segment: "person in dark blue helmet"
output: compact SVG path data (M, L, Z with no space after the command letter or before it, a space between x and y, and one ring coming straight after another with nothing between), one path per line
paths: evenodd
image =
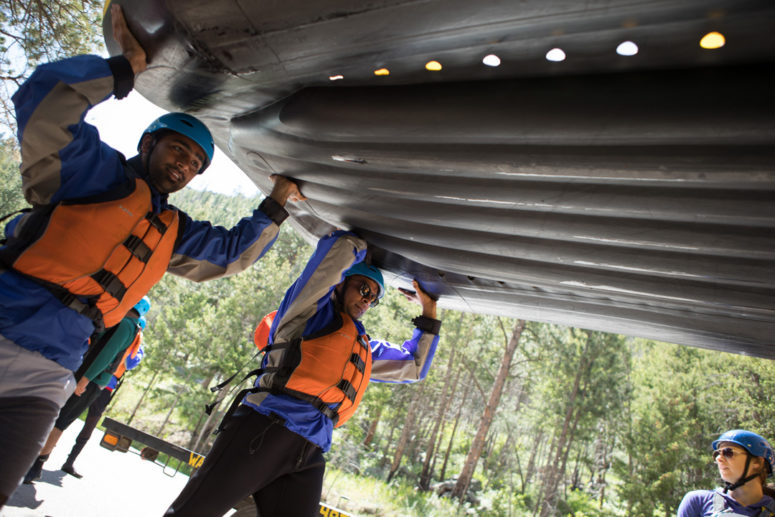
M269 331L256 333L256 345L266 350L259 376L253 387L240 393L221 424L222 430L202 465L167 511L166 516L195 517L222 515L245 497L252 496L261 515L279 517L311 517L319 514L319 502L325 468L324 454L331 446L333 430L353 415L370 381L397 383L411 383L423 380L429 371L439 338L441 323L436 317L436 302L415 280L414 291L402 291L406 297L422 307L422 313L407 326L408 339L402 343L392 343L368 337L360 318L377 305L385 292L384 280L379 268L364 262L367 243L351 232L337 231L322 238L299 278L288 289L276 313L265 318L259 326Z
M772 475L775 462L772 448L768 441L759 435L748 430L732 430L724 433L716 440L712 442L713 456L725 487L714 490L698 490L686 493L677 511L677 517L697 517L716 516L730 517L737 516L760 517L775 517L775 490L766 484L766 479Z
M167 271L197 282L235 274L249 267L272 246L287 215L285 201L303 199L292 179L277 176L271 194L250 214L230 229L194 220L168 202L168 194L181 189L210 165L215 147L209 129L193 115L171 112L152 123L139 139L137 156L127 159L100 139L99 131L85 121L87 110L111 97L123 98L132 90L135 78L147 68L147 54L130 32L120 7L114 2L111 6L113 33L123 54L106 59L91 54L40 65L13 96L17 116L23 192L32 209L9 220L5 227L6 240L0 248L0 388L0 509L10 496L44 444L55 418L75 387L73 373L79 366L92 333L115 326Z

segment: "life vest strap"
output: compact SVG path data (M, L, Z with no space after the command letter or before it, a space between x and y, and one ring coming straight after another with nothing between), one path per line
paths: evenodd
M160 218L158 214L149 213L145 216L149 223L153 226L159 231L159 233L163 234L167 231L167 226Z
M91 278L99 284L104 290L107 293L118 300L122 300L126 292L127 288L115 274L102 268L101 270L91 276Z
M17 271L13 271L17 274L25 278L34 282L48 290L50 294L56 298L61 303L68 308L92 320L95 328L94 332L102 332L105 328L102 313L95 305L96 297L80 296L75 295L60 285Z
M70 309L92 320L95 327L95 332L100 332L104 330L104 325L102 317L102 312L94 305L90 303L82 301L77 296L62 288L57 288L53 286L46 286L53 295L64 305Z
M311 400L312 405L325 416L332 420L334 426L335 428L339 420L339 416L338 412L330 407L329 405L318 398L314 398L314 400Z
M340 389L351 402L354 402L357 395L357 391L349 381L345 379L341 379L337 384L336 388Z
M130 235L124 242L123 245L139 260L144 263L147 263L152 254L152 250L142 241L142 239L134 235Z
M354 353L353 353L350 358L350 362L353 363L357 370L362 374L364 373L366 367L366 363L365 362L358 354Z

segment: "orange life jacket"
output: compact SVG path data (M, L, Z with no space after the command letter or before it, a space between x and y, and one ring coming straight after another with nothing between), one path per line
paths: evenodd
M126 371L126 359L130 357L134 357L138 352L142 343L142 331L138 331L133 341L123 354L118 365L112 374L118 379L120 379Z
M372 364L371 350L368 336L359 334L356 325L347 314L341 312L341 320L315 335L297 339L287 343L273 343L267 347L267 364L256 391L266 391L286 394L309 402L334 422L335 427L339 427L353 415L368 386Z
M59 203L35 208L22 219L0 255L0 263L44 285L68 307L91 318L99 328L115 326L164 274L169 264L178 234L179 219L177 210L167 209L158 214L153 214L150 188L144 180L135 177L113 191L89 198L63 201Z
M268 343L269 334L274 317L276 316L277 310L275 310L265 316L257 326L254 332L254 342L259 350L263 350L267 347Z

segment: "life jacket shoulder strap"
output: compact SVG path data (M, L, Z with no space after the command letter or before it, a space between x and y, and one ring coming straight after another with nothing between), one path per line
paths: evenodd
M102 351L118 329L118 324L103 331L93 333L91 338L89 346L84 356L81 364L73 376L78 380L80 380L96 358Z
M716 513L723 511L726 507L726 503L723 497L718 492L714 492L713 501L713 511Z
M727 504L723 496L717 492L714 492L713 503L713 517L746 517L742 514L734 513L728 510ZM761 507L757 517L770 517L775 516L775 504L771 501Z

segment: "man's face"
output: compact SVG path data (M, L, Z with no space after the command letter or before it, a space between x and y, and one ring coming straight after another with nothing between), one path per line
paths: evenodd
M191 139L178 133L171 132L163 135L154 148L151 147L153 136L145 135L142 140L141 149L144 159L150 151L150 160L148 164L148 170L149 180L156 190L164 194L175 192L181 189L194 178L205 162L205 155L201 147Z
M367 277L359 275L354 275L345 280L343 287L342 303L344 311L353 319L360 319L370 307L371 303L376 299L376 296L379 291L379 286L375 281ZM366 292L368 289L368 295L361 294L361 291Z

